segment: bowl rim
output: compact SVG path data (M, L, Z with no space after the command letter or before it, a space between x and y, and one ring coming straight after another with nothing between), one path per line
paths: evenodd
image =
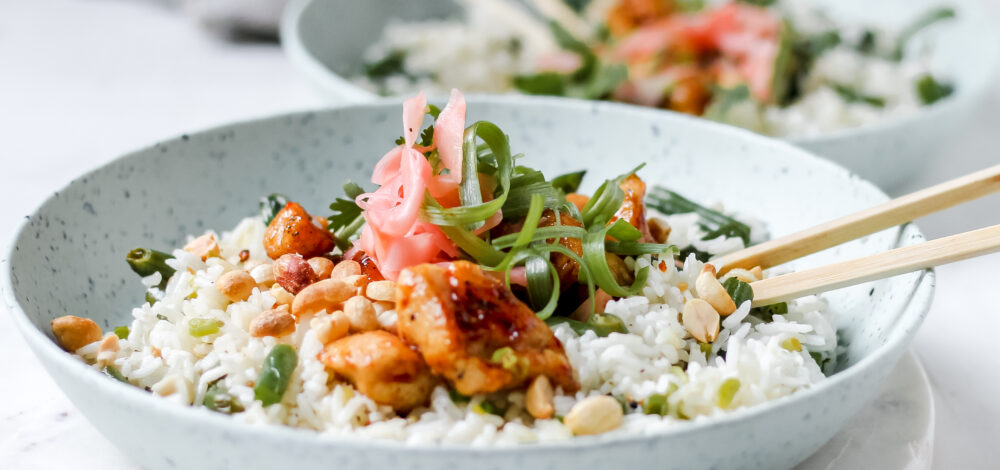
M894 129L911 127L914 123L925 120L938 120L962 105L974 103L987 94L990 89L990 78L1000 73L1000 34L992 17L985 12L980 0L949 0L949 4L958 7L961 15L973 18L984 44L991 44L988 54L978 60L985 63L983 76L970 79L968 86L959 87L954 94L937 103L919 108L916 112L886 118L860 126L839 129L815 135L789 137L768 136L803 146L826 146L843 141L868 138L890 132ZM361 87L325 66L312 52L301 35L300 21L308 7L322 0L291 0L282 13L279 26L279 34L281 46L292 65L308 78L311 84L320 89L326 94L339 96L340 102L334 104L347 104L361 102L377 102L384 98ZM637 105L629 105L668 113L676 112ZM404 95L393 95L392 98Z
M156 397L136 387L110 380L57 346L49 336L34 325L15 297L13 283L14 269L11 260L34 215L56 199L51 194L19 222L0 263L0 296L24 338L51 376L64 376L73 382L95 390L98 395L123 401L163 418L214 427L218 430L252 438L261 437L304 445L349 446L357 450L393 451L429 454L442 452L456 454L491 455L599 448L627 443L652 442L690 432L722 428L740 421L755 419L776 409L807 401L864 373L891 352L901 348L911 341L929 309L935 288L935 271L930 269L919 272L905 302L897 312L903 320L894 325L883 344L851 366L815 385L786 396L749 407L732 410L721 416L703 417L648 433L623 433L610 436L578 436L565 441L486 446L473 446L469 444L430 443L411 444L403 441L363 437L347 434L328 435L323 432L280 425L243 423L201 407L183 406ZM563 107L580 112L599 111L618 113L629 118L664 121L702 127L738 138L748 145L770 148L806 162L817 169L851 178L862 190L871 191L881 199L889 199L879 188L838 165L786 142L757 134L751 131L676 113L663 114L657 110L617 103L585 101L565 98L516 95L483 95L469 94L466 101L472 106L483 105L516 107L528 105ZM60 187L54 194L63 192L70 187L125 160L147 154L162 145L178 144L190 138L252 125L273 123L317 113L346 113L367 108L392 109L402 101L402 97L389 97L370 102L308 109L240 120L183 134L131 151L99 164ZM924 237L916 225L903 224L893 246L923 241ZM61 390L66 393L61 381L57 380Z

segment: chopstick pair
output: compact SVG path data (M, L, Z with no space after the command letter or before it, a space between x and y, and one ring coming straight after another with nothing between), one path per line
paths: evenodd
M772 267L963 203L1000 191L1000 164L968 175L915 192L862 211L710 260L722 274L733 268ZM989 227L896 249L882 253L757 281L750 284L754 294L753 306L767 305L821 292L923 269L1000 251L1000 224Z

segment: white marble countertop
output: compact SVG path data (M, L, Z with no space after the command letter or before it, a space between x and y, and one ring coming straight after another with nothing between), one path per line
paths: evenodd
M263 43L232 44L217 39L153 1L0 0L0 197L0 238L6 244L17 222L51 192L85 170L132 149L169 136L236 119L322 105L322 101L292 69L275 45ZM933 384L937 416L934 468L996 468L1000 451L1000 355L992 352L1000 326L1000 305L992 297L1000 254L940 268L935 306L913 345ZM75 470L131 468L135 467L82 418L42 370L5 313L0 313L0 456L0 469L54 469L52 455L76 464ZM967 129L932 165L908 185L911 190L999 162L997 130L1000 126L1000 84ZM1000 222L1000 195L926 218L919 224L931 238ZM1000 21L1000 0L989 1L992 12Z

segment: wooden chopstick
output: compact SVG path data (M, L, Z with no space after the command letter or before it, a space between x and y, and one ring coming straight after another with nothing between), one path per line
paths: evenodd
M846 242L873 233L908 222L920 217L982 197L1000 190L1000 164L980 171L903 196L871 208L812 227L793 234L771 240L709 261L717 267L720 275L733 268L749 269L757 265L766 269Z
M757 281L750 284L754 294L752 306L768 305L804 296L949 263L1000 251L1000 224L990 227L950 236L865 257Z

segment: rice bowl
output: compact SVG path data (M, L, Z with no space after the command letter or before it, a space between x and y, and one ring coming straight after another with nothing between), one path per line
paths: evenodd
M78 397L75 400L89 417L97 422L100 429L107 434L114 435L114 440L127 449L132 449L129 453L150 466L155 465L157 461L161 461L161 466L165 466L158 456L169 457L176 462L184 462L188 465L193 466L205 463L195 455L198 454L211 456L215 452L201 453L194 453L180 450L180 440L191 444L191 437L185 438L185 434L193 433L192 437L209 441L216 440L219 436L213 438L211 433L196 431L189 426L185 427L186 431L180 433L174 432L181 430L174 425L179 425L189 419L193 419L200 423L205 423L210 429L219 426L227 430L223 433L228 438L240 440L246 437L263 433L269 436L269 442L281 442L287 445L291 445L303 452L303 465L309 465L312 461L316 465L320 465L322 460L316 453L319 448L308 450L313 440L297 433L291 433L275 429L266 430L259 428L242 428L233 424L225 424L228 420L221 420L214 416L209 416L203 413L194 413L175 406L169 406L153 403L140 392L125 392L125 388L110 382L102 382L90 380L94 378L105 380L98 375L61 356L56 355L56 351L49 340L42 338L37 330L29 330L29 337L33 338L31 342L41 354L47 365L55 365L60 370L70 375L65 375L61 372L56 378L70 379L70 382L88 383L87 387L73 387L74 392L70 394ZM862 312L859 317L857 312L853 312L849 309L845 313L845 317L840 321L841 325L850 328L847 336L849 340L845 354L845 365L847 369L835 375L825 384L821 384L810 390L794 395L790 398L780 400L774 404L762 406L751 411L738 412L729 417L724 417L704 423L695 422L682 433L678 434L665 429L651 436L640 438L617 437L609 436L608 441L625 448L634 445L639 446L648 439L652 439L678 450L689 445L693 448L698 446L697 441L693 436L711 430L716 433L720 432L727 433L739 433L741 429L749 429L741 426L766 426L777 425L776 419L783 422L782 426L794 425L785 418L777 417L787 412L804 413L808 411L803 406L807 401L811 402L821 396L829 398L829 394L836 390L844 391L839 386L847 381L853 382L862 378L873 380L882 373L868 368L882 369L886 362L894 362L896 350L902 347L907 335L912 332L912 328L922 315L921 308L917 308L917 313L903 315L897 319L887 319L889 318L870 320L881 322L877 325L871 324L871 330L858 330L850 326L851 322L847 319L857 318L855 319L866 318ZM621 118L627 115L633 122L626 128L631 129L643 128L648 130L650 125L661 127L667 124L673 131L676 126L682 128L691 133L705 132L714 137L718 137L719 129L713 128L709 131L700 131L705 126L681 119L665 120L661 118L654 118L650 115L620 107L612 106L602 106L591 109L587 107L582 108L560 104L556 105L554 101L546 100L526 100L522 103L520 108L516 107L504 108L505 105L489 104L489 100L474 100L473 103L483 103L470 106L470 109L476 109L476 106L486 106L479 111L488 117L501 123L506 127L515 126L526 126L520 130L521 137L518 137L520 131L514 130L509 131L513 139L522 140L525 147L529 147L532 153L554 155L558 153L551 153L558 147L553 143L548 143L544 140L536 140L543 135L551 134L552 124L548 124L549 131L544 134L539 134L538 130L530 131L534 124L541 124L555 122L550 120L561 114L565 116L575 115L590 116L601 116L608 113L621 113L617 115ZM290 153L278 152L290 156L292 164L300 157L293 156L300 152L306 152L306 155L315 155L316 150L303 150L308 148L318 148L322 147L322 142L326 141L331 143L336 142L340 145L331 145L328 149L346 145L346 146L359 145L355 143L347 143L339 136L332 138L328 136L322 137L330 130L341 129L348 122L357 122L359 115L366 116L366 122L376 123L375 127L379 127L379 122L384 122L385 118L380 116L384 114L386 109L392 109L392 105L387 105L381 109L369 112L356 108L351 111L351 121L347 121L349 114L337 115L338 111L328 115L321 114L311 117L284 119L279 119L274 123L280 128L291 129L288 134L271 136L278 147L276 148L296 149ZM247 155L257 153L262 164L266 164L271 155L269 151L255 152L250 150L260 142L254 143L249 147L242 147L238 150L234 148L221 148L231 144L224 142L232 142L232 139L241 140L245 136L256 140L264 128L257 128L257 130L247 133L240 131L233 133L229 129L203 136L197 135L187 140L178 140L163 147L169 152L178 151L180 155L189 155L179 157L185 161L185 169L172 169L166 168L166 173L161 172L165 168L158 168L158 172L165 175L167 180L177 177L190 180L191 174L191 165L205 169L216 165L215 160L206 159L202 160L184 150L185 142L191 142L198 145L205 144L215 152L223 151L227 155L236 155L230 152L236 152L242 155ZM895 283L901 283L898 288L911 289L918 285L923 286L919 291L929 293L929 280L926 276L912 275L872 284L876 288L873 292L873 297L869 297L867 289L871 286L865 286L865 290L857 289L849 289L840 293L836 293L830 300L831 304L844 305L844 302L872 302L865 299L877 299L886 311L899 312L907 311L909 303L909 294L902 298L887 294L897 288ZM143 415L162 423L160 430L161 434L159 450L154 449L140 450L142 446L136 447L141 441L141 436L130 437L129 434L144 434L143 430L134 426L110 426L111 420L130 419L127 413L112 413L111 409L140 410L134 406L141 404L141 408L149 409ZM800 449L792 455L787 454L781 455L771 453L766 446L760 447L754 455L758 455L759 460L755 462L751 460L744 460L750 466L790 465L804 457L813 448L825 439L822 434L830 435L824 431L819 433L811 432L804 432L801 439L795 440L791 445ZM610 451L608 447L595 444L591 447L581 447L577 445L564 446L553 444L545 446L547 450L541 454L534 450L528 451L533 457L552 463L557 463L561 466L571 466L574 458L572 455L579 453L581 449L599 449L606 453ZM750 165L740 163L734 160L734 168L744 172L738 177L721 174L716 176L717 181L704 180L696 186L691 183L684 185L684 189L704 197L720 188L724 188L738 180L745 180L749 175L753 175L754 171ZM675 141L670 154L676 157L675 164L671 165L671 169L659 168L654 169L655 178L661 178L665 177L672 182L679 181L675 172L673 176L669 176L672 171L679 170L683 172L692 171L692 165L697 165L697 160L693 159L692 149L683 141ZM695 465L706 465L707 461L728 462L733 463L738 461L733 459L740 453L730 454L724 451L706 454L701 454L696 450L689 453L677 453L673 461L679 467ZM844 251L818 255L820 260L825 256L847 256L859 254L869 250L874 250L880 247L885 247L895 243L896 233L886 233L871 237L867 243L855 243L841 248L848 250L860 250L858 251ZM15 286L19 301L23 305L31 304L31 298L38 298L33 294L21 294L27 286L25 279L30 279L32 268L30 264L18 264L24 255L15 253L11 259L12 264L23 267L17 270L14 277L9 279ZM440 452L446 452L440 456L450 455L454 458L475 458L476 453L465 452L453 447L445 446L437 446L427 447L418 444L416 447L423 450L411 456L419 460L426 458L435 460L424 460L423 463L438 462L434 465L446 465L432 456ZM734 152L738 152L743 144L738 142L751 141L755 139L743 133L722 145L726 148L712 147L720 144L719 142L711 143L707 141L700 141L708 147L699 148L696 153L703 153L707 151L724 154ZM793 228L798 226L818 217L827 218L821 215L810 214L811 206L808 211L804 206L801 213L802 220L768 220L770 228L778 234L786 232ZM364 454L351 453L350 448L366 448L372 444L355 444L341 448L333 442L342 442L340 437L327 442L322 453L329 452L339 454L344 458L356 461ZM239 197L235 196L240 190L224 180L217 180L222 182L222 188L218 188L220 192L214 194L221 195L236 189L231 196L225 196L221 198L217 196L199 197L199 200L218 200L223 207L236 202ZM881 198L862 184L858 190L857 196L849 195L844 199L848 201L854 201L855 206L845 206L839 211L847 211L854 207L865 205L873 201L865 198ZM110 207L107 202L88 196L89 201L99 217L103 217L100 221L101 225L113 222L116 217L111 215L102 215ZM166 234L165 238L161 239L163 244L176 245L183 244L179 238L186 230L182 230L178 234L178 228L175 224L173 231L169 232L165 231L166 226L151 229L150 233L162 233ZM649 147L639 143L640 147L624 153L639 158L646 152L652 151L657 152L661 151L663 142L674 141L674 139L664 136L660 138L667 140L653 139L657 144ZM103 300L87 300L89 306L85 310L92 311L113 311L109 306L116 305L120 307L123 303L115 303L110 295ZM851 357L852 354L857 354L867 347L874 347L869 352L882 351L892 350L893 354L885 353L888 359L880 361L873 359L862 360L860 356ZM275 458L267 453L269 452L256 450L250 446L242 457L236 457L229 455L225 458L249 459L248 462L263 459ZM190 220L202 219L204 224L205 217L217 213L219 206L212 208L199 209L194 205L190 210L186 210L188 217L193 216ZM133 276L121 267L113 267L117 264L108 262L109 269L101 269L105 272L115 272L115 280L111 281L114 285L118 285L118 278L124 279ZM597 149L592 150L592 155L597 156L611 148L626 146L629 139L623 141L612 137L613 143L612 147L605 147L609 142L599 144ZM831 414L821 411L819 407L813 406L811 410L812 416L817 420L821 414L825 423L829 420L839 420L841 413ZM109 328L118 324L122 324L123 317L119 314L114 317L103 317L102 323L104 328ZM116 405L105 400L97 399L95 393L102 395L109 391L120 396L121 400ZM303 160L302 164L308 168L312 165L318 165L318 169L322 169L328 160L321 158ZM67 278L66 287L56 287L53 292L56 298L60 297L60 292L69 292L77 288L69 286L77 282ZM285 179L285 183L275 180L283 178L280 175L269 181L277 187L292 187L293 179ZM833 177L838 184L858 185L842 174ZM860 406L864 399L852 393L852 397L843 403L848 403L845 407L852 407L855 402ZM574 127L598 125L596 120L604 118L585 118L583 123L577 123ZM887 350L879 349L871 341L888 341L893 346ZM45 220L54 221L45 215L38 217L33 217L32 224L44 224L37 227L44 227ZM735 209L741 212L746 212L751 203L737 201ZM336 159L332 161L332 165L343 165L342 170L359 172L360 170L350 170L351 166L349 162L339 163ZM600 460L609 459L623 458L622 454L615 455L607 454L602 457L590 456L591 461L595 458ZM372 131L364 130L359 130L351 133L355 139L363 141L365 133ZM800 157L796 156L772 168L777 176L781 174L781 165L786 164ZM303 198L308 201L313 200L312 204L316 204L315 200L323 196L315 195L310 196L307 189ZM818 164L808 171L826 171L826 164ZM542 114L537 114L542 108L532 108L529 103L540 103L533 106L538 106L543 102L546 107ZM784 171L792 171L800 177L805 174L791 165ZM629 307L622 304L620 312L622 316L628 316ZM19 253L24 253L32 249L30 245L20 245ZM115 169L108 175L112 175L121 171L134 163L127 163L120 169ZM232 219L236 214L223 215L221 219L227 219L233 223L237 222ZM92 278L95 283L100 284L107 283L100 276ZM66 312L67 308L55 308L50 315L55 316L59 311ZM295 141L307 143L306 147L291 144L293 137ZM147 158L153 158L159 150L154 148ZM380 132L384 133L386 129L393 129L388 124L384 124ZM630 457L624 457L626 461L633 461L637 458L637 454ZM773 144L766 144L769 152L776 148ZM136 304L134 295L126 304ZM500 453L496 456L509 455L503 458L512 458L514 454L504 454ZM779 197L772 199L771 205L783 199ZM120 250L119 242L115 242L115 246L108 247ZM759 141L751 144L751 149L755 145L761 145L765 143ZM139 188L132 188L133 194L140 194ZM784 151L793 154L797 152L782 147ZM39 318L39 324L46 323L47 319ZM754 439L744 440L743 444L750 444ZM641 122L646 119L642 126L636 126L636 121ZM875 375L870 376L866 373L861 373L864 369ZM81 400L84 395L88 395L94 398ZM668 441L661 441L665 436L672 436ZM559 166L558 162L553 161L547 164ZM313 147L308 143L317 141L317 146ZM348 153L355 153L361 149L353 149ZM91 181L98 176L91 176L86 179ZM24 241L32 239L33 235L22 239ZM608 123L604 122L599 126L607 127ZM663 127L659 131L665 133L667 128ZM784 158L782 157L763 157L765 162L767 158ZM377 458L374 454L364 458ZM303 132L295 129L312 129ZM562 142L572 142L572 137ZM60 233L55 233L54 236L61 238ZM67 380L58 380L65 385ZM250 188L242 190L244 195ZM19 321L20 326L26 326L23 322ZM228 158L236 158L223 156L223 161ZM269 172L278 176L279 172ZM87 279L82 279L84 287ZM126 202L124 208L132 203ZM681 435L690 433L691 437ZM242 181L254 181L251 179L245 179ZM593 115L586 111L594 111ZM788 200L782 204L790 204ZM123 239L121 243L129 243ZM873 335L867 337L866 332ZM109 425L101 425L102 421ZM903 326L904 330L896 329ZM612 124L613 129L618 124ZM786 178L781 181L791 181ZM120 200L120 195L114 197ZM86 233L86 229L79 232ZM518 119L513 116L522 116ZM173 222L164 221L165 224ZM242 156L241 160L248 157ZM120 201L115 204L120 206ZM10 292L5 286L5 291ZM851 387L852 391L858 390ZM203 186L207 188L215 186ZM38 338L37 344L34 338ZM570 344L568 340L563 342ZM260 189L253 189L254 192ZM580 111L585 111L581 115ZM760 203L760 199L755 202ZM137 204L136 209L140 209ZM206 211L199 214L202 210ZM229 136L224 138L220 136ZM724 159L728 157L719 157ZM218 147L221 143L222 147ZM716 189L712 189L713 185Z
M975 1L949 2L957 10L957 18L939 26L928 42L933 43L933 52L929 59L930 70L943 72L955 84L955 94L950 98L912 113L872 113L862 109L855 124L867 123L851 129L834 130L830 125L855 112L830 103L837 100L828 93L819 93L805 108L795 107L787 109L779 127L798 128L804 132L788 138L794 143L837 162L890 190L907 180L908 171L918 168L960 128L964 118L974 109L996 70L997 49L994 29ZM350 11L355 23L334 29L324 27L341 12L354 8L334 0L298 0L287 10L282 26L283 47L291 60L331 102L355 102L373 99L375 95L350 80L363 71L364 51L377 42L386 25L386 15L412 21L426 21L455 15L451 1L426 1L401 8L392 8L375 15L365 11ZM884 2L874 6L861 2L813 2L840 24L868 24L898 27L921 11L941 6L941 2L923 0L917 3L901 1ZM858 64L831 56L829 62L854 67ZM886 84L885 75L872 70L870 79ZM804 116L816 114L821 117L817 122L805 123Z

